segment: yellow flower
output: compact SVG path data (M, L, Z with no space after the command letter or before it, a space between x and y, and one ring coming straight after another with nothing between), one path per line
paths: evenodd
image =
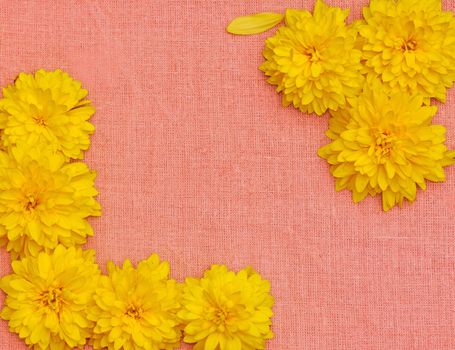
M455 78L455 21L451 12L442 12L440 0L371 0L370 6L364 9L365 23L359 26L360 35L364 39L363 50L365 65L369 75L369 79L379 77L385 85L386 89L393 92L406 91L412 94L417 92L425 98L425 103L429 104L429 99L433 97L445 102L446 94L446 88L451 87Z
M444 166L454 163L454 151L449 152L444 144L446 130L443 126L430 124L437 110L435 106L422 106L423 97L419 95L411 96L405 93L398 93L388 97L379 83L372 87L366 87L364 93L357 98L350 100L351 107L333 113L327 134L333 141L319 150L318 154L329 162L332 175L336 178L336 190L348 189L352 192L353 200L357 203L369 195L382 194L383 209L387 211L397 204L401 205L404 199L413 202L416 196L416 184L422 189L426 188L425 179L436 182L445 181Z
M100 274L98 266L94 263L94 250L85 251L73 247L67 249L60 245L51 254L43 252L36 257L29 257L12 262L13 273L0 279L0 287L7 295L1 315L2 319L9 320L9 330L18 334L30 348L37 350L67 350L83 346L90 335L93 324L88 320L86 312L87 306L90 302Z
M51 145L54 150L60 151L68 158L82 159L83 155L82 151L87 150L90 144L89 135L93 134L94 128L88 120L94 112L94 108L90 105L90 101L85 99L87 91L81 88L81 83L72 79L68 74L59 70L48 72L39 69L34 75L21 73L15 83L3 89L3 98L0 102L0 107L3 111L0 115L0 127L4 129L3 144L8 147L24 143L31 145L43 144ZM6 118L1 116L6 114Z
M181 290L179 285L173 280L169 280L169 265L166 261L160 263L158 255L154 254L146 260L139 263L136 270L129 260L125 261L121 269L109 261L108 267L108 276L102 276L94 298L94 304L89 311L89 318L96 322L91 341L95 350L106 348L110 350L157 350L162 349L171 350L179 347L180 333L179 323L176 313L180 307L179 298Z
M0 225L6 229L7 239L7 250L11 252L13 258L26 255L36 255L39 251L53 249L60 243L67 247L84 244L86 240L86 236L93 235L93 230L86 220L88 216L100 216L100 205L94 198L97 194L94 184L95 172L89 170L86 164L79 162L66 164L64 156L60 153L43 148L33 148L19 147L11 149L9 153L0 152ZM6 240L0 238L0 242Z
M268 281L262 280L260 275L250 268L246 268L237 273L229 271L226 266L214 265L207 271L202 279L187 278L183 298L183 309L178 314L186 325L184 331L184 341L188 343L196 343L193 350L248 350L265 349L265 339L271 339L273 335L270 329L272 312L273 298L269 293L270 285Z
M361 91L363 84L363 76L359 73L362 67L360 63L361 52L355 48L356 28L346 27L345 20L350 11L328 6L321 0L316 1L313 17L308 11L286 10L286 26L280 27L275 36L267 39L265 48L263 53L266 60L259 68L269 77L267 82L277 86L277 92L283 92L283 104L287 106L292 104L303 112L314 113L322 116L328 109L335 110L346 105L346 97L354 97Z

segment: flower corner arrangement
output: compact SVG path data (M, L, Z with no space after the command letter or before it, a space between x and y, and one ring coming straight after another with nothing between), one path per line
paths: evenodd
M95 251L81 247L94 232L87 219L101 214L101 207L96 198L98 193L94 184L96 173L83 162L84 153L89 147L94 127L89 121L95 110L80 83L61 70L49 71L39 70L33 74L21 73L14 83L3 89L3 96L0 101L0 244L11 256L13 272L0 278L0 288L6 295L0 317L8 322L9 330L23 340L27 347L36 350L68 350L89 345L96 350L169 350L179 348L182 340L200 350L242 350L265 349L267 340L272 338L271 321L274 300L270 293L270 284L251 268L244 268L237 272L229 270L225 265L214 265L200 278L187 278L183 284L170 278L170 264L154 254L134 265L128 258L121 266L108 262L107 274L103 274L97 264Z
M241 35L257 34L268 30L284 21L273 36L266 39L263 55L265 60L259 68L282 96L283 106L292 106L303 112L317 115L330 114L329 127L326 134L332 141L319 149L318 155L327 161L338 191L346 189L352 192L353 202L358 203L368 196L381 195L383 211L387 211L405 201L412 203L416 198L419 189L425 190L427 181L442 182L446 180L444 168L455 163L455 152L446 146L445 127L432 123L438 107L432 101L445 102L447 89L455 82L455 20L452 13L443 11L440 0L372 0L363 11L363 19L346 23L349 11L327 5L323 0L316 0L313 12L306 10L287 9L285 14L264 13L236 18L226 27L229 33Z

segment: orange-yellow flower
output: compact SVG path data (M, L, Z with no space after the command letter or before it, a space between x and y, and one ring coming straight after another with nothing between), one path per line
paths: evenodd
M250 268L246 268L237 273L228 270L226 266L214 265L207 271L202 279L187 278L183 298L183 309L178 314L185 324L184 335L184 341L188 343L195 343L194 350L248 350L265 349L265 341L272 338L273 334L270 329L272 312L273 299L270 293L270 285L268 281L261 279L261 276Z
M379 84L371 88L366 86L364 93L357 98L351 99L349 108L333 113L327 134L333 141L319 150L318 154L330 163L330 171L335 178L337 190L351 190L354 202L359 202L369 195L382 194L383 209L387 211L397 204L401 205L404 199L411 202L415 200L417 185L422 189L426 189L426 180L440 182L445 180L444 167L455 162L455 152L449 151L445 145L445 127L430 123L437 110L436 106L423 106L423 97L419 95L410 96L406 93L399 93L388 96Z
M18 334L31 349L38 350L69 350L76 347L81 348L91 334L93 324L87 317L87 307L91 301L100 273L98 267L94 261L94 250L85 251L73 247L67 249L60 245L51 253L42 252L36 257L29 257L12 262L13 273L4 277L0 281L0 287L7 295L3 308L0 314L2 318L9 321L9 327L10 331Z
M346 98L355 96L361 91L363 84L363 77L360 72L362 68L360 62L361 52L355 48L357 32L355 28L346 26L345 20L350 11L328 6L321 0L317 0L313 15L309 11L287 10L286 15L286 25L279 28L275 36L267 39L265 48L263 53L266 60L259 68L269 77L267 82L277 86L277 91L283 93L283 104L287 106L292 104L303 112L314 113L321 116L328 110L335 110L346 105Z
M362 50L365 66L369 80L379 78L383 83L386 90L393 92L405 91L412 94L417 93L422 95L426 104L434 97L444 102L446 98L446 89L452 86L455 79L455 21L452 13L441 11L441 0L370 0L370 6L364 9L364 15L365 21L359 27L360 35L363 40Z
M7 152L0 152L0 225L6 230L0 230L0 243L6 243L7 250L12 254L13 259L19 256L34 255L43 250L53 250L59 243L67 247L84 244L87 236L93 235L93 230L85 218L100 215L100 205L95 199L97 192L94 186L95 172L89 170L86 164L81 162L65 163L65 157L60 153L44 148L29 148L21 146L12 148Z
M3 89L3 97L0 101L0 129L4 129L2 138L4 146L9 147L22 144L33 146L43 144L49 146L54 150L61 152L68 158L82 159L83 151L88 149L90 142L89 136L93 133L94 127L88 120L94 112L89 100L85 99L87 91L81 88L81 83L72 79L68 74L59 70L49 72L39 69L34 75L21 73L13 84Z
M135 269L128 259L123 263L123 267L119 268L111 262L108 265L108 276L102 276L94 297L94 302L89 311L89 318L96 323L93 331L92 344L94 349L125 350L170 350L178 348L181 334L177 312L180 307L180 297L181 287L173 280L169 279L169 263L160 261L158 255L153 254L146 260L140 262Z

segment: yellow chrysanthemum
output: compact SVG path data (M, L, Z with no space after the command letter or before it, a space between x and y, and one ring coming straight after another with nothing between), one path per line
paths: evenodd
M13 273L4 277L0 281L0 287L7 295L3 309L0 314L2 318L9 321L9 327L10 331L18 334L30 348L37 350L67 350L83 346L90 335L93 324L87 317L87 306L91 301L100 273L98 267L94 261L94 250L85 251L73 247L67 249L60 245L51 253L42 252L36 257L29 257L12 262Z
M321 0L316 1L313 17L309 11L287 10L286 15L286 26L280 27L275 36L267 39L265 49L263 53L266 60L259 68L269 77L267 82L277 86L277 91L283 93L283 104L287 106L292 104L303 112L323 114L329 109L335 110L346 105L346 97L354 97L360 92L363 85L363 76L359 73L362 67L360 63L361 53L355 47L356 30L346 26L345 20L350 11L328 6Z
M93 133L94 127L88 120L94 112L89 100L85 99L87 91L81 88L81 83L72 79L68 74L59 70L51 72L39 70L34 75L21 73L15 83L3 89L3 98L0 102L1 113L0 118L0 128L4 129L3 136L3 144L8 147L25 143L29 145L36 145L43 144L50 145L55 150L61 151L68 158L81 159L83 155L82 151L87 150L90 144L89 136Z
M386 89L392 92L406 91L412 94L417 92L424 96L426 105L432 97L445 101L447 88L451 87L455 78L455 21L452 13L441 11L441 0L371 0L370 6L364 9L365 23L359 26L360 34L363 39L363 53L365 61L365 66L370 78L380 77Z
M93 331L92 342L94 349L125 350L158 350L163 349L170 350L179 347L181 332L179 322L176 314L180 306L179 302L181 290L180 286L173 280L168 279L170 265L166 262L160 262L158 255L154 254L146 260L139 263L136 270L129 260L125 261L122 268L115 266L111 261L108 265L108 276L102 276L94 298L94 304L89 311L89 318L97 323Z
M436 182L445 181L444 166L454 163L455 152L449 152L444 144L446 130L443 126L430 124L438 108L434 106L423 106L423 97L419 95L411 96L405 93L398 93L388 97L379 84L372 88L366 87L364 93L357 98L350 100L351 107L333 113L327 134L333 141L319 150L318 154L329 162L332 175L336 178L336 190L348 189L352 191L353 199L356 203L362 200L368 195L382 194L383 209L387 211L397 204L401 205L404 199L413 202L416 196L416 184L422 189L426 188L425 179Z
M84 244L86 240L86 236L93 235L93 230L85 218L100 215L100 205L95 199L97 192L94 186L95 172L89 170L86 164L79 162L65 164L65 157L60 153L43 148L36 148L16 147L7 152L0 152L0 226L4 226L7 237L7 250L11 252L13 258L26 255L35 255L42 250L53 249L60 243L67 247ZM6 239L0 238L0 243Z
M270 285L268 281L262 280L260 275L250 268L246 268L237 273L229 271L226 266L214 265L207 271L202 279L187 278L182 303L184 308L178 314L186 325L184 331L184 341L188 343L196 343L193 350L250 350L265 349L265 340L271 339L273 335L270 329L272 312L273 299L270 293Z

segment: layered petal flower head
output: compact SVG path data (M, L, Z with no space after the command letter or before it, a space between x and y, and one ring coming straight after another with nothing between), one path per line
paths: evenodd
M409 95L403 92L388 96L381 87L380 83L372 87L366 86L364 93L357 98L351 99L349 108L333 113L326 135L334 141L318 150L318 154L330 164L331 174L336 178L336 190L348 189L352 192L353 200L357 203L369 195L382 194L383 209L387 211L397 204L401 206L404 199L413 202L416 197L416 188L426 189L426 180L440 182L445 180L444 167L454 163L455 152L448 150L444 143L446 129L440 125L432 125L432 119L438 108L434 106L424 106L422 95Z
M446 89L452 86L455 79L455 20L451 12L445 12L441 10L441 0L370 0L370 6L364 9L364 24L359 26L360 35L363 40L363 56L368 77L381 79L386 89L391 92L406 91L411 94L417 92L425 97L425 103L429 104L430 98L435 98L444 102L446 98Z
M89 311L89 316L96 324L93 330L92 343L94 349L125 350L158 350L162 349L171 350L179 347L181 333L177 312L180 306L181 287L173 280L169 279L169 263L160 261L158 255L154 254L146 260L141 262L135 269L128 259L123 264L122 268L118 267L111 262L108 265L108 276L102 276L94 298L94 302Z
M12 148L9 152L0 152L0 225L5 229L0 231L0 242L7 243L7 249L12 255L13 259L18 256L35 255L40 251L54 249L59 243L67 247L84 244L87 236L93 235L93 230L85 218L100 215L100 204L94 199L98 193L94 186L95 172L89 170L86 164L79 162L65 163L65 157L60 153L44 148L30 148L21 146Z
M270 285L268 281L261 279L261 276L250 268L246 268L237 273L228 270L226 266L214 265L207 271L202 279L187 278L182 302L183 307L179 314L185 324L184 335L184 341L188 343L195 343L194 350L250 350L265 349L265 341L272 338L273 334L270 329L272 312L273 299L270 293Z
M321 0L317 0L313 16L309 11L287 10L285 18L287 24L279 28L274 36L266 40L266 46L263 53L266 60L259 68L269 77L267 82L277 86L277 91L283 93L283 104L287 106L292 104L303 112L323 115L328 109L335 110L346 105L346 97L353 97L361 91L364 79L360 72L362 67L360 63L361 52L355 48L356 29L346 26L345 20L350 11L328 6Z
M87 317L87 305L91 302L100 274L99 268L94 261L94 250L84 251L78 248L66 248L60 245L51 253L42 252L36 257L29 257L12 262L13 273L4 277L0 281L0 287L7 295L0 317L9 321L9 330L18 334L30 348L37 350L68 350L86 345L86 339L91 335L92 323Z
M2 139L4 146L8 147L25 143L29 145L37 145L43 143L64 154L66 158L82 159L83 151L88 149L90 142L89 137L94 131L94 126L87 121L95 111L89 100L85 99L87 91L81 88L81 83L72 79L68 74L59 70L49 72L39 69L34 75L21 73L13 84L3 89L3 98L0 102L0 127L4 129Z

